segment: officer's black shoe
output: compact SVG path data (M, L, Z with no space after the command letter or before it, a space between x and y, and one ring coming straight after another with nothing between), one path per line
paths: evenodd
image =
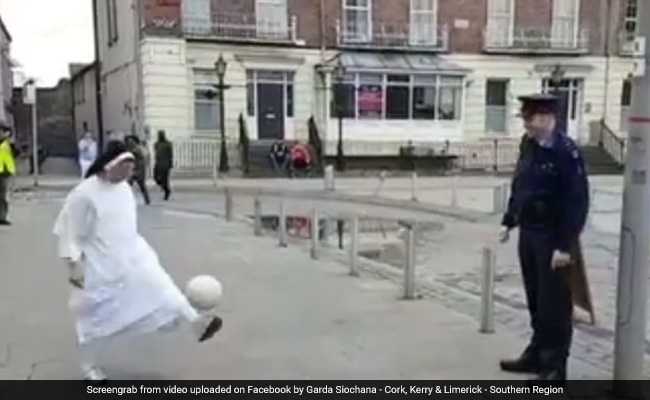
M9 226L11 225L10 221L6 220L0 220L0 226Z
M527 348L520 357L516 359L506 360L500 360L500 366L503 371L518 373L540 373L540 368L539 357L536 351L529 348Z
M561 383L566 382L566 368L560 367L553 369L545 369L539 373L539 375L532 381L549 381Z

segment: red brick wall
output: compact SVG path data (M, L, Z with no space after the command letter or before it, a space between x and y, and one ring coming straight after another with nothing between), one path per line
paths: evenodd
M181 0L143 0L142 17L144 21L146 33L154 35L179 35L182 22Z
M297 17L298 31L298 38L306 41L307 46L312 47L321 47L321 10L320 6L321 0L288 0L288 4L289 18L294 15ZM332 2L332 0L323 0L323 2Z
M481 52L483 44L483 32L487 16L487 0L439 0L438 7L438 19L440 24L446 24L449 32L450 47L450 51L461 53L476 53ZM469 24L468 28L454 28L455 20L467 20Z

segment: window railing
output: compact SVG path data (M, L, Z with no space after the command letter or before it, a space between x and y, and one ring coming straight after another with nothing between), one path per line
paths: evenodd
M183 31L185 35L194 37L217 38L239 41L293 42L297 42L297 27L298 21L297 16L291 16L288 21L284 21L277 19L267 18L263 18L250 14L221 13L217 14L213 14L211 18L194 18L188 17L184 18Z
M551 53L585 53L589 51L589 29L580 29L577 37L571 34L560 31L553 31L552 29L520 28L515 29L511 34L509 27L495 26L488 25L484 32L484 50L490 52L528 52Z
M621 166L625 165L626 149L626 140L620 137L610 129L603 119L600 122L600 133L599 146L603 149Z
M337 43L339 47L369 48L404 49L440 51L448 51L449 33L447 25L437 26L433 24L430 26L417 26L407 23L400 24L378 23L373 23L373 29L369 37L366 32L360 33L345 27L340 20L337 20L336 31L337 29Z

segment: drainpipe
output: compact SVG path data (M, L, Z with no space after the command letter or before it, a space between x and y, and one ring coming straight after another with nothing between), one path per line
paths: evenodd
M605 82L602 118L603 122L607 122L606 121L609 105L609 90L611 62L611 30L613 22L612 15L612 0L607 0L607 5L605 31L605 41L604 46L606 63L605 66Z
M103 114L103 108L101 90L101 68L99 44L98 10L97 0L93 0L92 6L93 6L94 41L95 51L95 60L94 64L95 72L95 87L97 115L98 143L99 149L103 149L104 141Z
M321 52L321 60L325 60L326 42L326 34L325 11L325 0L320 0L320 30Z
M136 135L142 139L144 119L143 117L144 113L143 73L142 70L141 47L142 33L142 10L143 2L140 0L134 0L133 8L134 10L134 28L135 32L134 51L134 56L136 72L136 103L135 111ZM150 138L143 138L148 140Z

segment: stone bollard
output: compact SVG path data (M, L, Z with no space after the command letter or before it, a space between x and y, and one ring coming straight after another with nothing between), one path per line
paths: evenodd
M233 199L232 194L229 189L225 189L225 217L226 221L231 222L233 219Z
M311 248L310 252L311 258L315 260L318 259L319 232L319 214L317 209L313 209L311 219L311 225L310 223L311 231Z
M411 174L411 201L416 202L418 201L417 194L417 172L413 171Z
M458 207L458 198L457 181L456 177L453 177L452 180L451 202L451 207Z
M411 300L415 299L415 226L409 223L404 225L407 229L406 242L406 252L404 274L404 299Z
M494 287L496 260L494 250L488 247L484 247L482 253L482 273L481 296L480 329L479 332L488 334L494 333Z

